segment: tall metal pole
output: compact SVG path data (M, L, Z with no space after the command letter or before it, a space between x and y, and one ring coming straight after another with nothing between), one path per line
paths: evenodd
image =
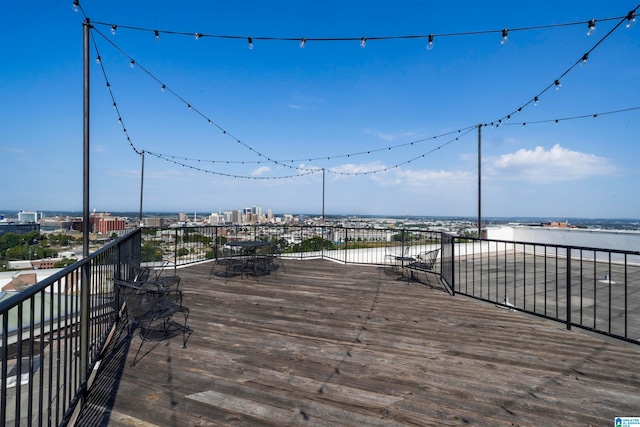
M90 148L90 54L90 22L87 18L83 25L83 152L83 256L86 260L89 255L89 239L90 227L89 208ZM81 275L80 340L80 372L81 382L85 384L88 379L89 323L90 279L91 266L88 262L82 265Z
M324 223L325 215L325 169L323 167L322 171L323 173L323 177L322 196L322 220Z
M140 199L140 203L139 222L139 226L142 226L143 222L143 195L144 173L144 162L145 154L144 149L141 154L142 159L141 174L141 180Z
M482 221L481 208L481 132L482 126L480 123L478 126L478 238L482 240L482 224L481 226Z

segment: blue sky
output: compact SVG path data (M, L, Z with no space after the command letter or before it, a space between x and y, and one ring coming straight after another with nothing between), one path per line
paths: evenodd
M119 25L114 36L108 26L96 24L92 32L117 106L116 111L92 42L91 53L91 210L138 211L140 195L141 157L131 148L127 136L138 151L145 151L144 211L215 212L258 205L278 213L321 213L324 177L315 171L325 169L325 214L477 215L478 124L491 124L523 107L500 127L482 126L482 216L512 216L640 218L640 148L638 132L640 110L601 114L640 106L640 24L627 28L623 24L605 38L620 20L598 21L623 16L638 6L635 1L359 1L182 1L84 1L80 4L91 21ZM80 210L82 206L82 12L72 12L72 1L38 1L0 3L0 57L0 210ZM510 32L504 45L499 33L449 36L445 34L513 29L585 21L596 19L596 32L588 37L586 24ZM363 49L358 41L310 41L301 49L298 41L262 40L258 38L370 38ZM436 34L432 50L426 50L427 39L370 40L377 37ZM590 54L587 63L561 75L604 38ZM151 31L133 31L126 26L161 30L158 42ZM164 31L206 34L201 39ZM561 88L545 90L560 76ZM242 36L238 39L215 38L208 35ZM530 102L540 93L538 106ZM254 38L251 50L246 37Z

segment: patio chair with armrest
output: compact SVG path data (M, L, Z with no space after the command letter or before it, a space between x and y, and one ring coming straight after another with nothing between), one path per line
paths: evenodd
M132 367L136 363L140 351L145 341L161 341L181 333L183 337L183 348L186 348L187 341L192 332L188 324L189 308L182 306L182 291L162 288L155 282L132 282L113 279L124 303L128 322L128 328L131 335L139 327L140 344L132 362ZM185 319L178 321L173 319L174 315L180 313Z
M158 284L164 288L169 289L178 290L180 283L180 277L176 275L169 275L161 276L167 263L163 263L161 270L156 270L150 267L144 267L134 264L128 264L129 280L133 282L153 282Z
M388 244L385 248L385 252L384 265L385 271L393 273L397 275L402 275L402 269L415 260L416 259L410 256L411 245L407 243L398 245Z
M433 250L425 251L420 253L415 256L415 261L409 263L407 267L411 273L411 277L413 277L413 272L420 272L429 273L434 270L435 265L440 249L438 248Z

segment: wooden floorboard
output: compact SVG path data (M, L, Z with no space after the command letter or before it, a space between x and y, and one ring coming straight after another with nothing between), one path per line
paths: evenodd
M640 346L581 331L567 331L563 325L460 296L451 297L434 274L424 283L400 279L376 266L345 265L325 260L285 261L286 270L275 275L226 279L215 276L208 281L211 262L179 269L185 304L190 310L189 322L194 331L185 350L179 336L156 344L145 342L137 365L130 366L140 341L136 335L129 341L122 327L102 363L77 424L81 425L148 426L382 426L463 425L486 426L613 425L614 416L639 416L640 400Z

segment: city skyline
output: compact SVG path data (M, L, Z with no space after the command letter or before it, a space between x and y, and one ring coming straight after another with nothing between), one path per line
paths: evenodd
M292 2L223 4L196 1L189 4L81 1L82 11L74 14L70 2L38 2L35 14L14 3L3 2L0 20L5 31L0 50L7 60L0 73L0 209L81 210L82 201L82 12L94 22L91 45L91 211L139 211L142 150L145 154L143 212L217 212L230 206L270 206L274 212L320 214L324 205L326 215L476 216L477 212L478 124L494 125L482 127L482 217L640 218L640 204L635 183L640 179L638 131L640 88L634 84L640 73L640 24L627 29L621 18L638 6L630 1L519 2L516 7L499 2L458 2L442 5L401 1L388 8L385 2L326 2L300 7ZM429 50L427 37L376 40L376 36L396 36L437 34ZM462 33L512 28L505 44L497 33L464 35ZM588 25L553 26L595 19L595 33L587 35ZM309 38L303 49L297 40L266 40L262 38ZM572 67L586 52L590 52L585 66ZM127 28L158 29L158 41L151 33ZM101 23L117 24L115 35ZM238 39L219 39L212 35L235 35ZM515 31L532 26L551 26L543 29ZM334 37L357 40L313 41ZM362 49L359 39L368 36Z

